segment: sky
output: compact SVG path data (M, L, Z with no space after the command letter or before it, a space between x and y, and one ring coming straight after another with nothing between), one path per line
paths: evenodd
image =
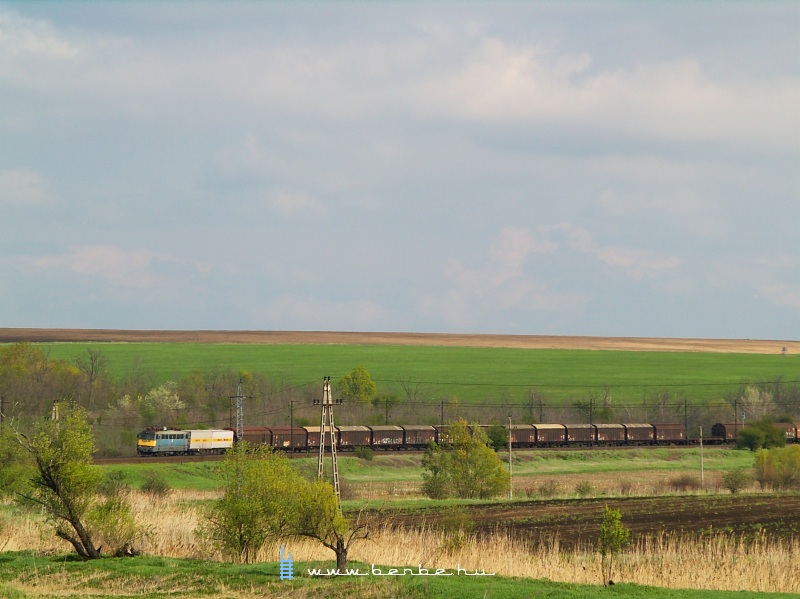
M800 2L4 2L0 0L0 327L374 331L780 339L800 340Z

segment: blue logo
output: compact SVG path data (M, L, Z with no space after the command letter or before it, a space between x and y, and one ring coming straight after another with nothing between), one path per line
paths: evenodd
M279 565L280 580L293 580L293 560L291 552L286 557L285 554L284 545L280 544L280 560Z

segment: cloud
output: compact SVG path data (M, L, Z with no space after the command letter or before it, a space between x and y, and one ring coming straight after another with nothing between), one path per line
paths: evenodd
M69 252L61 255L17 258L16 263L28 272L42 272L51 271L83 275L107 282L114 286L144 290L151 292L169 292L174 289L176 280L169 272L177 266L183 269L188 265L183 260L167 255L144 250L127 250L107 245L86 245L71 248ZM189 265L191 270L203 270L191 265Z
M546 228L551 232L563 235L566 245L576 251L591 255L604 264L622 269L632 279L655 278L667 273L676 271L681 265L681 260L675 256L664 256L647 249L634 248L615 245L604 246L596 244L590 232L584 228L568 224Z
M715 80L694 60L666 60L642 63L626 68L592 70L592 55L585 53L573 54L482 36L474 45L470 54L455 72L437 73L436 80L428 80L418 104L440 115L499 124L557 124L586 132L692 142L701 140L754 141L764 145L792 149L796 147L796 132L800 126L800 113L793 109L800 94L800 78L789 77L758 82L751 81Z
M40 175L34 169L19 168L0 171L0 206L6 207L21 206L41 206L52 205L57 201L58 195L52 186Z
M419 301L420 310L425 316L444 319L452 325L464 327L472 325L481 320L481 314L508 311L520 311L524 313L532 311L567 312L581 309L588 300L585 295L558 292L551 289L547 284L533 280L525 271L526 260L533 254L552 253L558 248L552 241L535 237L527 228L507 227L501 230L499 237L489 248L487 265L482 268L471 268L464 266L460 260L451 259L444 266L445 281L453 286L440 295L423 295Z

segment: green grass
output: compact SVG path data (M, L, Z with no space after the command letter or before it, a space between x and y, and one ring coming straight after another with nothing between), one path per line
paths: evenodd
M217 473L218 462L195 462L183 464L163 463L158 463L142 459L141 463L103 466L97 466L107 473L114 472L122 472L125 476L125 484L137 489L141 487L147 473L153 471L159 473L166 481L172 489L193 490L214 490L221 487L221 481Z
M650 470L671 471L699 471L699 448L680 449L672 448L644 448L632 450L536 451L537 450L515 451L514 476L557 475L608 472L629 472ZM129 485L140 488L147 471L159 471L173 489L211 490L220 488L220 483L216 470L219 462L158 463L144 459L134 464L100 466L105 472L122 471ZM421 454L384 454L377 452L372 462L349 456L339 456L338 463L342 480L353 483L421 481ZM704 467L708 470L728 470L753 466L754 454L750 451L722 449L704 449ZM316 473L316 456L293 458L293 463L304 472ZM330 468L328 455L326 459L326 469ZM504 461L506 456L502 452L498 455Z
M501 397L517 402L525 401L531 388L535 388L554 403L583 398L609 387L616 402L640 403L650 392L666 389L695 402L717 398L745 383L779 379L796 382L800 368L800 356L665 352L642 352L400 346L146 343L46 343L40 345L53 358L71 361L91 347L107 356L113 377L125 377L135 366L153 374L158 382L176 379L194 370L207 371L226 369L262 373L275 380L296 384L317 383L327 374L337 379L359 365L364 365L377 383L379 391L396 391L402 396L400 380L420 382L424 400L434 403L454 396L468 404Z
M740 592L672 590L621 583L609 588L498 576L472 577L463 575L443 576L370 576L310 577L307 568L331 567L332 563L294 563L294 580L280 581L277 561L250 565L238 565L204 561L149 557L104 559L90 562L81 562L70 556L36 556L28 552L0 553L0 596L12 599L106 597L151 599L197 597L213 599L224 597L334 597L350 599L396 597L450 599L454 597L508 599L520 597L542 597L562 599L618 597L628 599L746 599L764 596L780 599L793 595ZM348 567L371 573L371 564L351 562ZM378 565L382 572L387 572L390 566Z

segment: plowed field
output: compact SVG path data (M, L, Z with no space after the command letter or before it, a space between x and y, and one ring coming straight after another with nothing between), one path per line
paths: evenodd
M676 496L534 501L511 504L474 505L465 507L478 533L502 529L533 539L550 538L557 534L562 548L595 541L605 505L621 511L624 525L630 529L633 542L637 537L655 535L660 533L699 534L712 534L716 532L730 532L744 534L763 534L771 538L787 538L800 536L800 494L768 495L686 495ZM402 527L435 526L448 514L445 510L416 511L396 514L393 521Z
M293 331L222 331L210 330L200 331L71 329L0 328L0 342L13 342L25 340L35 342L158 342L205 343L307 344L402 345L469 347L497 347L531 349L581 349L635 351L664 351L761 354L800 353L800 341L733 339L696 339L526 335L501 335L414 333Z

